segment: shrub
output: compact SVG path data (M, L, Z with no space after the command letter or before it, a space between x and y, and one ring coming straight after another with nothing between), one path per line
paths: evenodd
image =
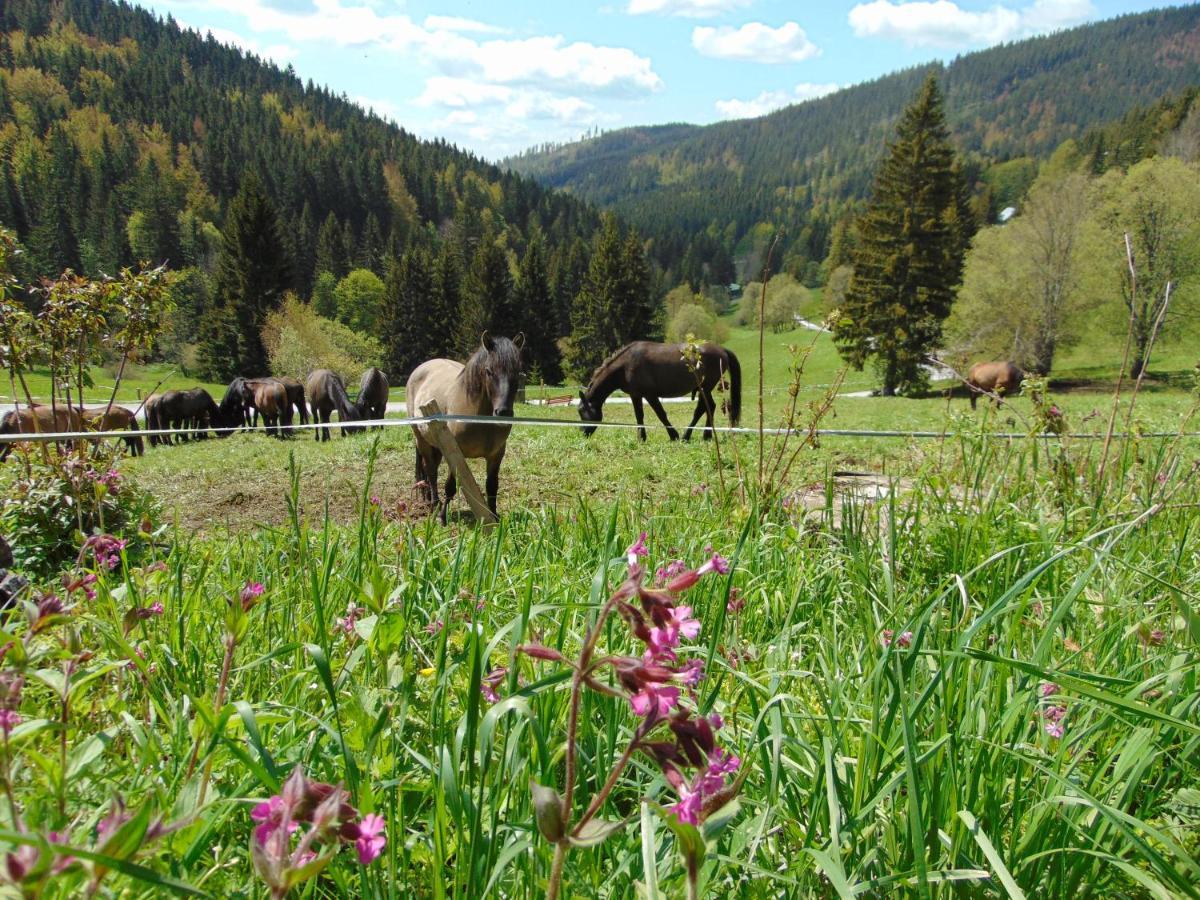
M381 344L373 338L355 332L346 326L322 317L309 305L289 294L278 311L268 314L262 333L263 343L267 350L272 373L276 375L289 375L302 378L316 368L330 368L347 380L356 379L363 369L380 364L383 354Z
M721 343L728 339L728 327L708 310L694 303L689 303L679 307L668 323L666 331L668 341L683 341L690 334L697 338Z

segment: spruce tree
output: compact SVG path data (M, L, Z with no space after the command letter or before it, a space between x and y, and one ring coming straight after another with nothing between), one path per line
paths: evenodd
M464 355L472 353L478 347L482 332L486 331L511 338L519 328L512 300L512 279L506 254L490 232L485 232L472 261L463 284L459 315L457 349Z
M328 272L338 280L348 273L348 260L344 251L342 229L335 215L331 210L318 230L313 275L314 280L323 272Z
M395 381L408 376L418 364L437 355L435 332L434 310L430 302L435 293L434 286L433 260L424 248L414 247L407 250L400 260L391 260L387 267L384 303L385 313L383 338L387 355L386 365L389 377Z
M858 241L851 258L855 270L834 330L834 339L844 359L859 370L872 358L882 377L884 396L922 386L927 380L921 364L941 343L943 322L949 314L962 269L964 240L960 201L962 193L936 79L931 75L902 117L878 175L867 211L855 224Z
M540 233L535 233L521 261L515 293L521 328L526 337L525 354L531 371L535 366L544 384L558 384L562 380L561 357L557 342L557 317L547 269L545 247Z
M266 314L279 305L285 292L292 288L292 269L276 214L256 176L247 175L227 212L216 276L216 303L224 309L224 315L215 320L226 326L232 321L237 330L237 351L229 366L214 365L213 372L223 368L228 375L239 374L247 376L267 374L270 368L261 338L261 330Z
M456 350L457 328L456 323L459 318L462 304L461 295L461 262L456 248L447 241L442 247L434 266L433 276L434 284L431 307L432 311L430 354L434 357L451 357Z

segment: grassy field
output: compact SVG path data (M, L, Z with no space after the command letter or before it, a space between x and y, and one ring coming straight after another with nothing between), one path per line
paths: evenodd
M297 896L542 897L553 850L535 829L528 782L562 785L569 670L515 652L532 639L572 657L607 594L625 577L623 549L645 530L651 571L674 560L697 564L710 546L731 559L730 575L705 578L686 595L700 628L680 652L703 661L705 676L686 704L725 720L719 738L747 773L729 827L710 839L698 876L705 896L1195 896L1200 733L1197 488L1190 469L1166 475L1168 460L1152 444L1120 455L1108 490L1097 489L1093 462L1066 452L1081 480L1055 478L1060 449L969 438L950 442L889 500L801 519L780 509L755 512L708 490L655 491L638 484L650 476L627 435L598 435L607 452L538 454L552 482L585 460L619 456L615 484L564 482L559 505L506 502L502 524L492 529L406 517L365 473L389 469L389 443L373 460L371 436L294 447L299 466L266 526L229 537L217 525L132 539L114 572L100 566L95 598L36 628L10 623L32 662L19 725L6 745L14 799L31 831L54 830L71 849L138 864L104 875L104 891L145 897L182 886L216 896L265 896L248 855L255 809L300 764L309 778L345 785L354 808L386 818L387 847L370 867L343 850ZM660 771L640 753L602 809L606 819L625 823L599 847L572 850L565 863L565 895L606 897L683 896L685 883L672 830L641 799L676 802ZM577 815L641 721L627 700L588 692L580 711ZM364 464L341 526L323 517L312 483L333 467L302 449ZM150 453L146 462L230 452L230 473L279 460L262 438ZM119 843L96 836L117 795L147 818ZM678 461L677 485L711 479L704 447L670 447L659 437L648 448L693 454ZM55 650L64 634L86 652L64 707ZM603 653L641 652L618 618L600 636ZM95 870L75 867L55 877L48 895L74 896ZM240 625L224 611L253 583L265 586ZM148 821L160 815L171 829L147 839Z
M578 765L572 820L611 782L598 811L613 831L601 844L566 853L561 897L685 896L681 846L701 847L699 895L736 897L1200 896L1200 531L1197 439L1117 441L1101 481L1099 441L995 439L995 430L1027 431L1036 411L1028 397L1000 409L935 394L921 399L839 396L823 427L948 431L946 440L831 436L801 453L785 485L762 506L734 486L757 465L754 435L712 443L671 444L656 421L643 445L632 430L514 429L502 476L499 526L475 527L461 506L445 528L425 514L413 489L412 435L404 426L316 443L308 432L282 441L251 433L166 448L120 462L124 478L158 498L165 525L131 533L112 569L83 555L96 583L79 587L80 568L46 585L66 602L8 615L0 664L0 836L12 849L5 869L29 896L268 896L255 829L297 765L310 780L343 785L358 816L382 816L387 844L369 865L327 835L295 897L544 897L555 853L536 825L530 781L561 791L571 750ZM625 549L646 531L647 569L698 564L715 551L731 560L728 575L709 575L680 597L697 621L677 651L705 673L677 702L695 716L720 716L718 739L743 779L736 801L696 833L655 812L680 797L644 750L613 781L609 772L647 723L618 678L584 692L572 745L570 667L519 653L531 641L573 660L626 571ZM1051 394L1073 430L1103 432L1111 397L1111 369L1079 377ZM1138 399L1134 423L1149 430L1179 430L1193 406L1180 357L1175 382L1152 380ZM766 336L766 425L776 424L786 401L787 345L812 341L812 331ZM840 376L828 338L818 336L801 384L802 411ZM756 422L757 334L738 329L731 340L746 373L744 425ZM615 615L598 632L598 656L640 656L643 642ZM872 502L830 475L841 468L894 476L890 492ZM574 410L528 406L520 414L559 419ZM629 405L609 404L605 421L632 422ZM668 406L676 425L686 424L688 406ZM51 861L78 860L50 877ZM842 390L871 386L858 374Z

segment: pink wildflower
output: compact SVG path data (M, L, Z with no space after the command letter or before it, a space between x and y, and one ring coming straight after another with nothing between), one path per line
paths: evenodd
M685 786L682 790L682 797L679 802L670 807L670 811L674 813L681 823L692 825L698 825L703 799L702 795L697 791L692 791Z
M491 703L499 702L500 697L496 690L500 683L507 677L508 671L507 667L500 667L493 670L481 679L480 690L486 700Z
M272 834L283 825L285 817L288 821L286 833L291 834L299 828L299 824L291 820L290 812L286 817L287 806L281 796L275 795L268 800L255 806L251 813L252 820L259 823L254 831L254 838L261 845L265 845Z
M727 601L726 610L728 614L735 615L741 612L745 605L745 601L744 597L739 589L735 587L730 590L729 597Z
M1066 706L1058 705L1046 707L1042 712L1042 716L1048 721L1053 722L1060 722L1065 716L1067 712Z
M255 601L264 593L265 589L264 585L260 582L247 582L240 592L240 600L244 611L248 611L255 605Z
M651 683L644 683L641 689L630 698L631 705L635 714L644 717L652 716L659 717L665 717L677 703L680 693L678 688L658 686Z
M381 498L377 495L372 495L369 501L370 505L378 507L382 504Z
M1040 696L1044 699L1061 692L1061 688L1057 683L1051 682L1042 682L1039 689Z
M150 613L155 616L161 616L164 612L164 608L161 601L155 601L149 608Z
M361 864L365 865L369 864L380 855L386 843L386 822L382 816L375 814L365 815L358 826L359 835L355 842L358 858Z
M687 571L686 563L682 559L677 559L672 561L665 566L657 569L655 575L656 584L662 585L672 580Z
M693 658L683 665L679 673L682 677L684 684L690 687L695 687L703 679L704 673L704 661L698 658Z
M896 636L891 629L884 629L881 634L881 640L884 647L890 647L894 642L897 647L904 648L911 646L913 635L912 631L906 631Z
M635 569L639 568L638 557L648 557L648 551L646 547L647 532L643 531L639 535L638 539L626 549L626 556L628 565L631 569Z
M1046 734L1053 738L1058 739L1063 737L1065 730L1063 723L1060 721L1047 721L1044 727Z
M2 709L0 712L0 730L2 730L6 741L14 728L21 723L22 719L19 713L14 710L8 709Z
M438 634L444 627L444 622L441 620L437 620L430 623L423 629L430 634Z
M358 606L351 600L347 607L345 617L340 617L336 620L337 625L346 636L352 636L355 632L355 625L359 618L365 610Z

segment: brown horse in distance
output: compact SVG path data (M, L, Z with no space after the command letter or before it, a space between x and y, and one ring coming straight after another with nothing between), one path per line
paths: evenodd
M77 409L64 406L52 406L35 405L34 407L8 411L0 420L0 435L41 433L45 434L78 432L83 430L83 422ZM0 445L0 462L4 461L11 452L14 443L6 442Z
M389 393L389 383L385 374L379 368L372 367L364 372L360 380L359 394L355 404L364 419L381 419L385 417ZM383 426L374 426L381 429Z
M244 383L251 393L260 384L274 382L281 384L286 390L288 401L294 408L299 417L301 424L308 424L308 409L306 403L305 387L299 380L288 376L243 379ZM253 410L251 425L257 426L258 412L252 401L250 405Z
M1024 372L1012 362L1006 361L979 362L969 369L966 380L970 393L971 408L975 410L979 394L984 393L993 395L999 399L1018 393L1024 378Z
M711 343L700 345L698 360L689 360L684 356L688 346L682 343L668 344L645 341L636 341L626 345L607 358L594 372L587 388L580 393L579 408L580 419L589 423L601 423L603 402L616 390L624 390L631 398L641 441L646 439L642 400L648 403L665 427L671 440L677 440L680 436L668 419L659 398L700 394L693 417L684 435L685 442L702 415L706 417L705 439L711 439L715 406L712 392L728 373L730 390L728 409L731 422L736 427L740 417L741 395L741 374L739 361L731 351ZM595 424L583 426L584 433L590 436L596 429Z
M271 380L248 382L252 387L256 413L262 416L267 434L282 438L285 428L290 430L293 420L293 409L286 386L282 382Z
M313 422L328 426L333 412L337 411L343 437L347 432L347 423L362 418L361 410L350 401L340 376L328 369L316 369L308 376L305 386L312 409ZM329 427L315 429L316 441L329 440Z
M80 410L83 423L91 430L106 432L124 430L135 432L139 430L136 413L124 407L114 405L110 407L88 407ZM144 452L144 445L141 435L132 434L123 438L132 456L141 456Z

